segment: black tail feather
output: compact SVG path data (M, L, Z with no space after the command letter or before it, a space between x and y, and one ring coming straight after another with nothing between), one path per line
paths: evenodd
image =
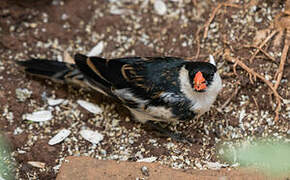
M25 72L29 73L29 74L43 78L48 78L59 82L76 84L83 87L88 87L88 85L104 94L109 94L113 96L110 92L111 84L110 84L101 78L95 73L93 69L91 69L87 63L88 56L77 54L75 56L75 64L71 64L57 61L53 60L41 59L32 59L25 61L18 61L17 63L24 68ZM103 60L105 59L99 58Z
M79 72L74 64L70 64L53 60L39 59L29 59L31 60L24 61L20 61L16 62L21 66L25 68L23 69L28 73L37 76L54 79L57 80L65 81L68 77L77 75ZM73 72L76 71L78 72Z

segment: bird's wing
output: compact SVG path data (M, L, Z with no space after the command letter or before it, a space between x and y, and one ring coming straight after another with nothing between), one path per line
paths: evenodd
M97 57L89 57L79 54L78 53L75 57L76 64L79 69L90 81L98 83L105 87L112 92L116 92L121 99L136 101L143 99L152 99L154 95L157 97L161 92L166 91L177 91L178 79L178 74L179 72L176 68L182 65L183 61L179 59L167 57L163 58L150 58L134 57L114 59L109 60Z

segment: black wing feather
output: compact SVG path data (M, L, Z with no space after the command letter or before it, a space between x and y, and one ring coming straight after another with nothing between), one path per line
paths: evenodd
M125 88L139 88L149 90L147 89L159 91L166 89L174 90L172 88L176 88L176 84L178 80L178 72L177 68L183 65L185 61L181 59L168 57L160 58L152 58L132 57L116 59L107 60L102 58L96 57L89 57L82 55L76 55L75 59L78 67L81 71L89 77L99 82L102 82L102 84L110 85L114 88L120 89ZM173 80L172 84L168 84L168 79Z

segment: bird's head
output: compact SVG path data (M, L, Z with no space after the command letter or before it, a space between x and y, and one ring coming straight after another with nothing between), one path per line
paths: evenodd
M195 92L204 92L213 90L214 91L219 91L221 88L221 80L219 75L217 72L217 70L215 62L212 56L210 54L210 61L208 62L194 62L187 65L186 68L188 70L189 80L191 84L192 88Z

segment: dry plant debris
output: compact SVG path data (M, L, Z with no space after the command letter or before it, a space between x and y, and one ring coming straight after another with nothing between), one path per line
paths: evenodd
M229 61L230 62L236 64L234 65L239 65L241 67L246 71L249 73L251 82L253 83L252 76L254 76L255 81L257 77L261 80L268 85L268 86L273 92L275 96L277 103L277 107L275 111L276 114L275 119L277 121L279 117L279 113L281 106L281 98L277 91L276 90L273 86L273 85L270 81L266 80L263 76L257 73L252 69L250 68L246 65L240 60L231 56L230 55L230 50L228 49L226 49L224 55L225 60Z
M252 77L253 76L255 81L257 77L265 83L272 91L275 97L277 105L275 111L275 121L278 121L279 117L279 112L281 108L281 100L282 98L277 91L282 78L283 72L289 49L290 39L290 18L289 14L290 10L290 0L287 0L285 10L277 15L274 21L269 28L262 32L269 32L274 25L274 29L261 43L257 43L257 39L261 40L266 33L263 33L262 36L257 31L258 38L256 38L255 44L249 45L242 45L247 48L252 47L256 48L256 50L249 60L251 64L255 58L260 51L262 52L270 59L274 62L276 61L270 54L266 52L263 48L266 44L268 42L279 32L275 45L278 41L281 45L283 43L284 47L282 53L279 67L274 77L275 77L276 81L275 85L249 67L247 65L237 58L232 57L231 55L230 49L225 49L223 56L225 60L234 63L233 68L235 76L236 74L237 76L236 67L238 65L242 68L249 73L249 78L252 84L254 84ZM209 26L213 21L219 9L224 6L229 7L241 8L242 7L236 4L223 3L219 3L215 9L212 12L209 18L204 26L204 32L203 39L207 38ZM196 58L199 56L200 47L198 39L198 48ZM285 40L281 43L283 32L285 32ZM201 29L198 29L197 34L198 35ZM258 103L255 101L256 105ZM199 38L199 36L196 37Z

